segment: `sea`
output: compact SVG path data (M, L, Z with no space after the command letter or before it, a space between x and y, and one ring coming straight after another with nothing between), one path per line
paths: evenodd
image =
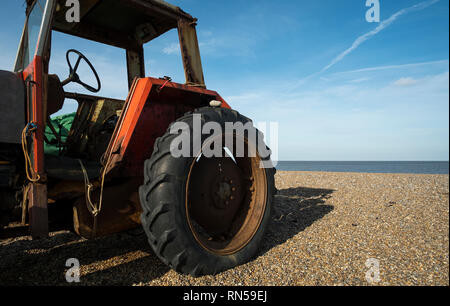
M335 172L349 172L372 173L398 173L421 174L449 174L449 161L278 161L276 168L277 170L286 171L312 171Z

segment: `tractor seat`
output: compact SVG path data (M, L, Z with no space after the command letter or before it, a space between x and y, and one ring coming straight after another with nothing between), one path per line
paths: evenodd
M79 181L84 181L84 175L80 163L78 159L63 156L45 155L45 164L47 175L50 178L58 179L62 180ZM90 161L82 160L83 165L85 168L90 181L100 177L101 165L99 162Z

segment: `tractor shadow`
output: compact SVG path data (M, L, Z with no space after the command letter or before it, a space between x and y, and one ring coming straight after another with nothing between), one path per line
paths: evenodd
M51 237L32 241L23 227L9 229L0 236L0 286L31 285L130 285L138 283L147 283L164 275L170 270L152 251L145 236L137 230L126 233L120 233L92 240L86 240L67 230L53 228ZM258 256L262 255L301 232L333 210L333 206L326 203L334 191L330 189L299 188L281 189L275 197L273 215L260 249ZM65 262L70 258L77 258L81 265L81 275L79 283L66 283L65 274L68 269Z
M271 249L285 242L294 236L303 231L310 226L316 221L322 218L333 210L333 206L329 204L325 204L335 190L329 189L320 189L312 188L298 187L279 190L274 199L274 206L272 219L269 225L262 243L258 256L263 255Z
M0 286L31 285L101 285L129 285L149 282L160 277L169 271L168 267L160 261L150 248L145 235L135 235L137 230L127 233L121 233L91 240L80 238L77 234L67 231L52 232L52 237L36 240L30 240L29 236L23 236L17 241L0 240ZM81 266L80 270L81 274L79 283L67 283L65 273L70 267L65 266L68 258L75 258L79 260Z

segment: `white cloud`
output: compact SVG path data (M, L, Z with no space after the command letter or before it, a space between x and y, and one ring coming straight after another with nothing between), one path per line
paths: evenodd
M410 86L414 85L418 83L418 81L412 78L408 77L403 77L393 82L394 87L395 86Z
M173 43L163 48L162 52L167 55L176 54L180 52L180 48L178 43Z
M236 33L226 34L216 33L207 37L203 38L199 38L199 46L201 50L201 54L207 56L221 57L226 56L249 57L254 57L255 55L254 46L258 43L258 38L250 33L240 32Z
M201 30L199 31L198 32L199 36L209 37L213 35L213 32L209 30Z
M370 80L370 78L366 77L361 77L363 78L359 78L348 81L350 83L360 83Z
M437 72L411 78L404 77L404 83L410 83L409 87L393 85L400 78L387 72L370 81L370 86L364 83L349 83L344 79L333 83L316 80L310 80L304 89L287 92L285 84L275 84L270 88L263 86L254 88L224 98L230 105L256 122L265 121L279 121L279 155L281 160L413 160L442 160L448 152L448 121L449 75L448 71L441 73Z
M363 68L354 70L331 73L321 76L317 79L331 83L338 82L345 82L351 84L367 82L380 81L386 84L386 81L393 83L406 75L410 78L419 79L425 75L430 75L447 71L448 69L449 60L448 59L442 60L394 65L388 65ZM304 78L299 80L295 80L291 86L295 89L297 85L306 83L314 80L312 75L307 78ZM400 80L399 85L405 83L405 80ZM409 80L408 84L412 84L411 80ZM389 76L387 80L385 76Z

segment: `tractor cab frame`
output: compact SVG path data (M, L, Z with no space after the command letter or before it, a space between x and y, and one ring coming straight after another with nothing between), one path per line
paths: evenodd
M18 136L13 139L19 140L20 131L26 134L21 138L30 162L24 166L30 172L28 185L24 189L24 201L28 204L23 210L28 217L31 234L35 238L48 236L48 204L63 200L79 198L79 203L74 205L74 223L76 232L83 236L90 237L119 231L139 225L140 208L137 190L142 180L142 164L151 155L155 139L163 134L169 125L186 112L208 105L211 100L222 101L222 107L230 108L217 92L206 90L196 32L196 19L179 8L160 0L80 0L80 22L69 22L65 19L68 8L65 0L27 0L27 16L13 71L25 81L25 109L12 114L16 125L27 129L12 131ZM56 75L49 75L49 63L51 55L51 38L54 31L61 32L126 50L126 58L129 93L125 101L67 92L61 87L74 80L94 92L93 88L81 82L75 70L81 60L86 59L80 53L77 63L72 66L67 55L71 73L68 79L61 81ZM177 29L186 81L185 85L174 83L167 79L145 78L144 55L144 44L172 29ZM45 154L45 129L48 125L52 130L50 115L61 109L64 99L75 99L79 106L66 143L62 143L64 156L50 157ZM91 179L97 183L107 175L104 195L105 211L99 221L94 221L86 208L84 196ZM115 115L116 126L103 138L102 126ZM92 223L102 222L109 226L98 227Z

